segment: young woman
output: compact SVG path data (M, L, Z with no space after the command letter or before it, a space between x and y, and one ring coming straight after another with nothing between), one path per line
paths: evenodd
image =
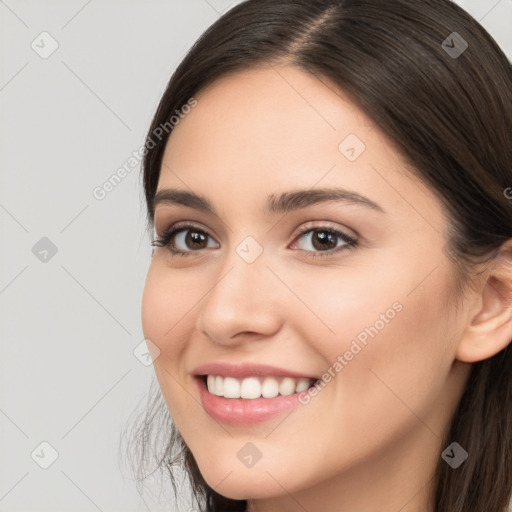
M248 0L228 11L201 36L175 71L162 98L147 137L143 174L149 229L154 230L155 246L142 299L142 320L160 389L137 431L141 473L150 465L151 439L166 439L156 465L170 471L185 467L199 510L278 512L504 512L508 507L512 486L512 66L490 35L462 9L446 0ZM161 413L170 430L162 431Z

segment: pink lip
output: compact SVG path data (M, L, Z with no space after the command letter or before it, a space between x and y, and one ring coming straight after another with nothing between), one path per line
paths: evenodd
M272 418L287 410L296 406L300 403L298 393L286 396L279 395L274 398L240 399L230 399L211 394L207 389L206 385L202 377L195 377L197 383L202 404L206 412L215 420L222 423L237 425L248 425L264 421ZM219 372L215 375L221 375Z
M201 365L192 371L196 376L201 375L212 375L225 377L228 376L238 378L243 378L253 376L270 376L281 377L308 378L317 379L317 376L307 375L277 367L268 365L245 363L236 365L220 362L214 362Z

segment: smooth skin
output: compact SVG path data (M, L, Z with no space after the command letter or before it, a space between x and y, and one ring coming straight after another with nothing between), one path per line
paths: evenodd
M472 362L491 357L505 347L512 337L510 259L484 269L461 303L456 294L456 272L445 251L448 222L437 196L419 181L386 136L344 94L322 80L293 67L285 65L241 71L219 79L195 96L199 104L174 128L165 152L157 191L170 188L195 192L211 201L217 215L178 205L161 203L155 210L156 236L178 221L190 221L196 226L153 252L142 301L143 334L161 351L154 361L155 372L172 417L193 455L206 482L219 493L234 499L248 499L250 511L269 512L317 511L330 512L425 512L430 481L443 448L441 436L448 426L467 381ZM220 425L203 410L192 372L198 365L214 361L269 364L320 377L349 349L352 341L397 302L403 307L307 405L301 405L271 420L247 426ZM362 204L334 201L311 205L281 215L264 212L267 196L286 192L334 187L353 191L378 204L383 212ZM327 249L313 240L330 228L344 232L359 242L352 248L335 234L329 256L317 257ZM355 134L367 147L355 161L350 161L338 147L349 134ZM247 263L237 252L238 245L250 235L264 251L253 263ZM247 468L236 455L249 441L261 452L261 460ZM199 249L190 235L198 229L208 233ZM184 256L171 254L171 248L189 252Z

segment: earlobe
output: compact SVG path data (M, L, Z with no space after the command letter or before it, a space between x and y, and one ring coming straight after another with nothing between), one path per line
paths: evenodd
M461 361L470 363L480 361L494 356L512 342L512 252L509 245L505 245L490 269L487 273L479 296L477 311L468 318L468 324L456 350L456 358Z

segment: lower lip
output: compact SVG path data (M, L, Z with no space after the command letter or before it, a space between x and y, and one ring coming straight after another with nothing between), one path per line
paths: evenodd
M247 425L265 421L275 417L284 411L292 409L299 404L299 394L296 393L286 396L279 395L273 398L241 399L231 399L212 394L207 389L202 377L196 379L202 404L207 413L215 420L223 423L241 425Z

